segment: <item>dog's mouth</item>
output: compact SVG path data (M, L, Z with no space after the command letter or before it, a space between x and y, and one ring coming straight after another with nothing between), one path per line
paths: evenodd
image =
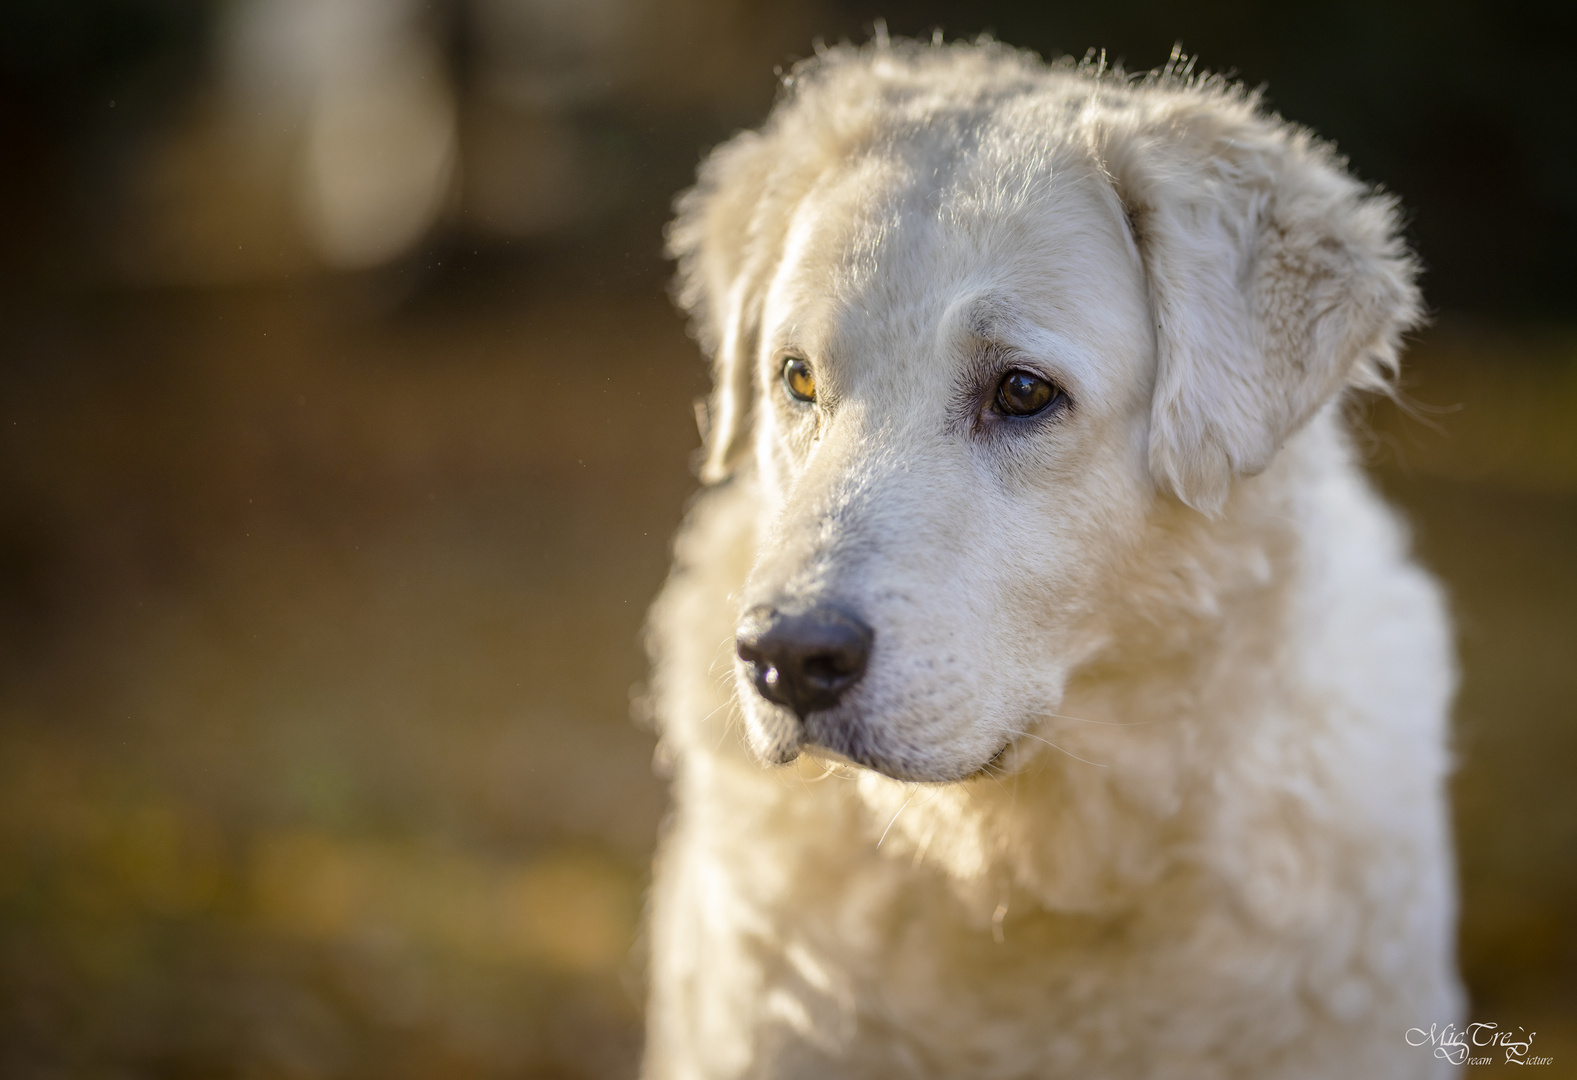
M1000 765L1014 745L1010 738L989 759L972 765L967 764L952 768L920 765L910 760L884 753L882 748L861 737L857 725L852 732L849 726L841 724L831 730L817 730L831 725L817 724L817 713L806 718L796 752L779 763L786 764L802 753L829 766L867 769L901 782L942 784L966 782L1000 774Z

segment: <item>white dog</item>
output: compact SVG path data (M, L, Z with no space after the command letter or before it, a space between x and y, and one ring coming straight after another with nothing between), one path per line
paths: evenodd
M656 711L677 801L655 870L648 1078L711 1077L1418 1077L1444 1066L1415 1032L1459 1020L1453 873L1444 791L1453 661L1442 597L1356 465L1340 412L1348 388L1382 386L1421 307L1393 203L1350 178L1332 148L1259 108L1253 94L1173 66L1138 80L1085 65L1051 65L996 45L878 43L834 49L795 70L770 120L712 153L670 232L684 304L716 366L701 494L677 543L677 567L652 616Z

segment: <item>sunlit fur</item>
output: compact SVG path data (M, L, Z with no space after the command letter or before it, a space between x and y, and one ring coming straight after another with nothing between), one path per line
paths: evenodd
M1355 465L1339 409L1345 389L1381 382L1420 306L1392 203L1349 178L1332 150L1223 83L1172 71L1136 81L1091 67L1051 66L998 46L886 44L833 50L796 70L772 118L714 151L670 232L683 302L716 366L702 493L678 539L675 572L651 616L655 710L676 799L655 872L647 1077L698 1077L1426 1077L1444 1065L1405 1033L1461 1019L1453 955L1454 885L1444 798L1446 717L1455 677L1440 590L1408 557L1406 535ZM735 620L752 605L834 602L869 622L876 641L865 678L834 707L800 724L757 693L734 655ZM1056 382L1068 400L1034 418L1005 418L989 408L1000 375L1016 366ZM817 401L794 401L781 382L786 354L813 365Z

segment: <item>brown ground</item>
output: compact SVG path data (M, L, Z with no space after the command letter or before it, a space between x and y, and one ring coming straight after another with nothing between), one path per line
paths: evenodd
M97 298L5 314L0 439L0 1076L628 1077L639 1050L639 895L665 796L649 765L652 739L628 719L645 667L637 636L687 493L702 364L657 290L610 292L556 285L537 276L472 299L431 297L393 310L349 286ZM1416 398L1462 411L1431 415L1444 433L1377 409L1379 478L1415 521L1421 553L1448 581L1459 615L1466 676L1460 711L1457 801L1465 893L1463 952L1479 1018L1527 1028L1565 1076L1577 1065L1577 709L1577 339L1559 334L1492 334L1459 327L1436 331L1418 351Z

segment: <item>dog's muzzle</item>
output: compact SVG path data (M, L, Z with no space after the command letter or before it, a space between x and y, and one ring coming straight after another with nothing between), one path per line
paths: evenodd
M736 654L749 666L754 686L766 700L789 707L803 721L810 712L830 708L864 676L875 632L858 617L831 605L821 604L794 613L760 605L747 612L736 630Z

